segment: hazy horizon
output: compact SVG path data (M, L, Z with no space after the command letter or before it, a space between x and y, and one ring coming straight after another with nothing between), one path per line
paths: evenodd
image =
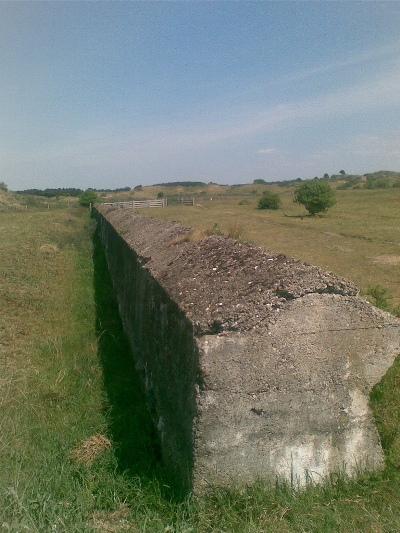
M0 7L0 62L3 80L0 89L0 179L14 189L57 187L112 188L177 180L210 181L229 184L250 182L254 179L278 180L337 173L341 169L355 174L400 168L400 38L396 38L400 21L400 4L391 2L267 3L179 3L1 2Z

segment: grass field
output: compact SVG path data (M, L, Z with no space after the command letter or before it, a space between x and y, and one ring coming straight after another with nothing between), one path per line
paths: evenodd
M362 476L356 482L333 476L324 487L310 487L302 493L296 493L286 486L272 487L261 485L241 490L217 490L204 498L175 501L172 489L166 485L157 452L157 446L119 317L102 251L93 235L93 227L87 212L78 208L40 209L0 212L0 531L71 532L95 531L190 532L390 532L400 531L400 364L396 364L373 393L371 400L387 458L387 467L383 473ZM371 283L389 286L398 303L400 297L399 276L393 257L399 257L398 210L400 200L398 191L342 191L338 206L324 218L294 218L302 211L290 203L289 191L284 193L287 215L255 211L253 203L238 206L238 198L204 202L203 207L152 210L151 215L164 216L207 227L216 223L226 230L237 224L243 227L243 237L322 265L354 279L364 288Z
M293 189L277 189L283 201L283 208L276 211L256 209L258 196L240 198L229 196L209 200L209 196L199 201L200 207L171 206L166 209L146 209L146 215L176 220L190 226L210 228L216 223L226 233L241 233L242 238L278 252L284 253L320 266L353 280L365 292L369 286L379 284L389 289L392 296L394 306L400 304L400 189L337 191L337 205L322 216L310 217L302 207L293 203Z

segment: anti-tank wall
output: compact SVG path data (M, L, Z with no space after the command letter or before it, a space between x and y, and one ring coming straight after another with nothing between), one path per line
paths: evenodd
M369 391L382 377L400 350L399 320L375 308L357 296L357 290L352 284L309 265L227 239L212 237L199 242L193 241L188 228L135 215L128 210L114 210L102 207L95 214L118 300L122 320L146 387L149 405L159 432L164 463L179 486L200 491L209 485L248 483L260 478L271 479L280 476L300 485L311 477L317 481L333 470L346 469L351 475L358 467L379 468L383 463L383 454L368 402Z

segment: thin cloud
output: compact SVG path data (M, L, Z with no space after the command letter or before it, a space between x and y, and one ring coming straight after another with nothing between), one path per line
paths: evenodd
M0 171L5 175L19 175L21 179L28 176L46 174L78 176L95 176L99 174L120 175L155 175L160 167L168 173L184 167L215 168L210 160L221 147L250 140L260 135L273 133L286 128L297 129L308 127L314 121L343 119L358 114L367 114L385 109L400 110L400 64L369 81L316 97L249 111L236 116L223 117L217 122L205 122L201 117L192 116L186 123L174 122L167 125L158 125L153 128L112 131L105 125L101 131L97 128L77 133L75 137L65 142L51 145L46 144L39 150L25 151L3 154ZM352 145L353 153L359 156L373 152L391 153L392 157L397 159L395 143L382 145L369 139L369 145L364 139L364 144ZM268 146L259 150L260 155L273 155L275 149ZM203 161L210 161L207 166Z
M268 155L273 154L277 152L277 149L275 148L264 148L257 150L257 154Z
M274 84L278 84L305 80L319 75L337 71L349 67L366 64L370 62L392 57L397 59L400 53L400 41L397 41L390 44L361 52L351 54L347 57L330 63L314 66L298 71L289 74L281 77L268 83L269 85Z

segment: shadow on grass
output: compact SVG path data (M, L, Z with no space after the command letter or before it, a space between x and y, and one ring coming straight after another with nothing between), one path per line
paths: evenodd
M107 397L107 412L109 423L109 427L114 445L119 470L127 474L131 477L139 477L145 481L162 481L162 470L157 435L145 402L145 394L140 376L135 368L133 356L126 336L124 332L103 248L96 230L94 231L93 242L94 284L96 312L96 332L98 339L98 351L103 370L104 385Z

